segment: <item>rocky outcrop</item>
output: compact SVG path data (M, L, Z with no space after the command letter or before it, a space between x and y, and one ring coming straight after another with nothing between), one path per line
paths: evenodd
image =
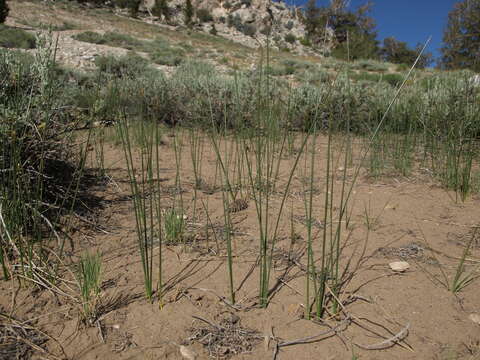
M301 21L300 9L286 5L283 1L273 2L266 0L191 0L197 14L195 18L196 28L207 32L211 31L214 25L217 34L248 46L257 47L261 44L265 44L268 36L271 40L270 44L278 49L292 51L298 53L308 53L313 51L306 45L305 36L305 27ZM187 0L167 0L172 16L170 20L170 24L185 25L183 9ZM144 0L145 9L150 9L154 6L155 0ZM161 22L166 21L161 17L154 20Z

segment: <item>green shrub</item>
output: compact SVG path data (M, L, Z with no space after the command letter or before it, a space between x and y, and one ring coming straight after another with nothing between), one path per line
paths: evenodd
M9 13L9 8L6 0L0 0L0 24L4 23Z
M125 56L120 57L116 57L109 55L96 57L95 64L100 72L112 75L119 78L129 78L134 79L145 73L149 68L147 60L135 54L128 54Z
M306 46L310 46L308 47L312 46L311 42L308 38L304 37L302 39L301 37L299 41L301 45Z
M241 33L242 31L244 35L253 37L256 33L257 29L256 29L255 25L251 24L243 24L243 26L241 30Z
M212 23L211 28L209 32L210 34L215 36L219 33L218 32L216 28L214 23L213 25Z
M265 26L261 28L259 32L262 34L266 36L269 36L271 32L271 26L267 25L266 25Z
M169 22L171 17L171 11L169 7L168 6L167 0L155 0L154 6L152 8L152 14L158 17L164 16L165 21Z
M388 64L381 62L373 60L367 60L361 59L363 60L358 60L353 63L352 66L353 69L360 69L368 71L383 72L389 71L388 70Z
M4 25L0 25L0 47L13 48L32 49L36 47L36 40L34 36L27 32L21 29L15 28L11 28Z
M383 76L383 80L390 84L391 86L396 87L400 85L403 81L404 80L404 76L401 74L386 74L384 75Z
M285 35L284 40L288 43L292 44L295 43L296 39L295 35L291 34L293 33L289 33Z
M213 21L213 18L209 10L205 8L202 8L197 10L196 15L200 22L202 23L209 22Z
M97 44L103 44L116 47L121 47L130 50L143 50L144 41L143 42L128 35L112 32L107 32L103 35L95 32L87 31L73 36L75 40Z
M85 31L87 32L80 33L72 36L72 38L79 41L97 44L105 44L106 42L102 34L97 33L92 31Z

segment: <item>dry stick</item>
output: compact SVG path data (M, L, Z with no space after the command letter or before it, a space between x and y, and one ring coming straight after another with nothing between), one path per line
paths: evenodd
M412 351L411 347L404 345L398 342L402 340L408 335L408 331L410 327L410 323L406 323L408 324L397 334L392 337L385 340L379 343L371 345L359 345L353 342L352 343L364 349L370 350L374 350L385 349L393 346L397 344L408 349ZM352 321L358 325L360 323L361 319L353 315L348 313L344 305L336 296L327 283L326 288L331 294L342 308L347 317L351 317ZM360 327L365 327L368 331L373 331L369 329L364 325Z
M65 358L67 358L65 351L59 341L38 329L30 325L26 326L24 324L30 321L21 322L10 316L0 312L0 318L14 322L11 326L13 328L28 329L33 330L40 334L44 336L58 345ZM33 348L58 360L62 359L52 354L46 350L32 343L27 339L23 338L19 338Z
M332 334L334 335L347 328L351 321L351 319L348 315L342 322L331 328L315 335L307 337L285 342L277 343L274 349L272 359L275 360L278 354L280 347L293 346L291 345L307 344L316 341L321 340L316 338Z
M219 331L223 330L224 329L220 326L210 321L199 316L192 315L192 318L202 321L215 328Z
M363 345L358 343L352 342L352 343L361 348L367 350L380 350L389 348L397 344L408 336L409 329L410 327L410 323L408 323L402 330L392 337L378 343L370 345Z

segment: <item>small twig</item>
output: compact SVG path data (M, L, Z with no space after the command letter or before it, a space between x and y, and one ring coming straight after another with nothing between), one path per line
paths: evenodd
M204 322L208 324L213 327L219 331L223 330L222 329L222 327L208 320L198 316L192 315L193 318Z
M378 343L370 345L364 345L353 342L353 344L354 344L359 347L366 350L380 350L389 348L397 344L404 339L408 334L410 326L409 322L401 331L392 337Z

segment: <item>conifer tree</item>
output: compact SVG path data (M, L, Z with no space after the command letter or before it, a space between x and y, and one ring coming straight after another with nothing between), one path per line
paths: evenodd
M446 69L461 69L468 68L480 73L480 0L465 0L456 3L448 16L448 21L444 33L443 40L444 44L441 50L442 56L440 62L440 66Z
M308 0L305 10L304 16L304 20L308 38L311 39L315 36L319 25L319 16L320 12L316 5L316 0Z

